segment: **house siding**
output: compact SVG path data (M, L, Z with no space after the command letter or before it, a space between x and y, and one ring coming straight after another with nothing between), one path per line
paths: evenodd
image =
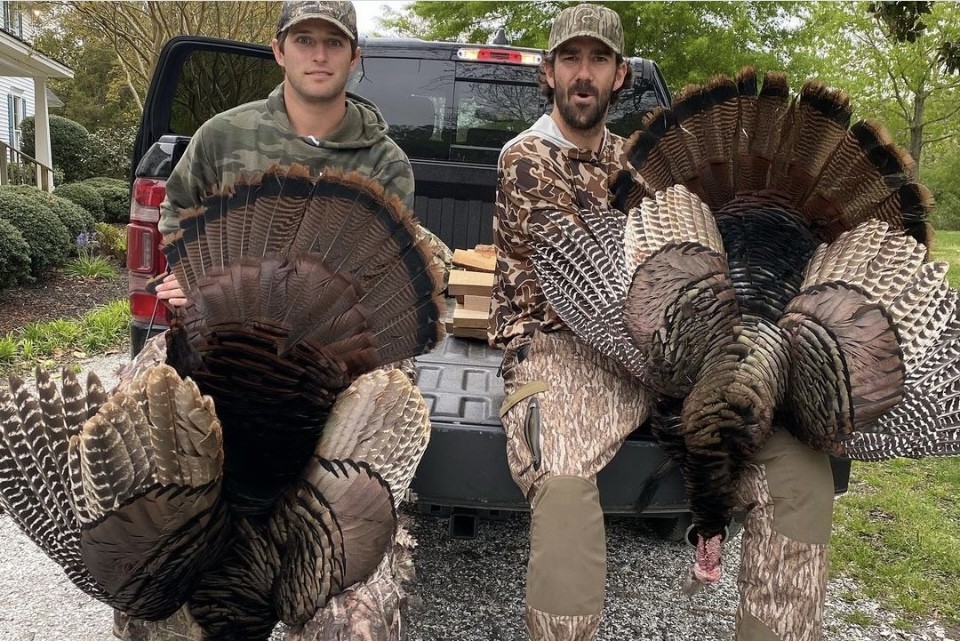
M17 96L22 98L24 102L24 117L35 115L35 86L33 78L27 77L6 77L0 76L0 140L16 148L16 142L11 137L11 121L12 115L10 109L12 96ZM30 14L26 7L27 3L8 0L0 0L0 28L14 36L26 42L31 42L35 33ZM16 19L16 8L21 8L21 20Z

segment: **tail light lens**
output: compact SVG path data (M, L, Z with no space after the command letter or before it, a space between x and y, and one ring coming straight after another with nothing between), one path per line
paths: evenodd
M127 259L130 307L134 322L141 324L156 324L162 327L168 324L168 309L154 296L145 291L146 282L151 278L165 271L167 266L165 258L159 249L161 238L157 225L160 219L160 205L165 198L165 181L161 179L137 178L134 183L132 190L130 221L127 227Z

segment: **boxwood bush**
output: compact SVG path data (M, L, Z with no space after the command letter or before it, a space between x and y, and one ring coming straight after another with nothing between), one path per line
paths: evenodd
M73 246L73 241L67 228L55 213L39 199L32 195L13 187L1 187L0 192L0 217L12 224L20 233L29 246L30 264L30 274L23 280L41 279L66 259Z
M56 187L54 191L55 195L69 200L85 209L93 217L96 222L104 221L104 199L100 194L93 186L82 183L67 183Z
M32 198L37 199L55 213L67 229L72 240L76 240L81 233L88 233L94 230L95 222L93 216L83 208L69 200L44 191L32 186L17 186L12 188Z
M94 177L81 182L81 184L92 187L100 194L104 201L104 221L108 223L125 223L129 220L130 198L129 186L126 181L107 177Z
M5 219L0 218L0 288L10 287L25 279L30 273L30 248L17 228Z
M54 168L62 169L65 183L79 180L85 177L85 160L89 154L89 131L79 123L63 117L51 114L49 117L51 150ZM23 135L22 149L28 155L36 159L35 146L35 126L34 117L23 118L21 126Z

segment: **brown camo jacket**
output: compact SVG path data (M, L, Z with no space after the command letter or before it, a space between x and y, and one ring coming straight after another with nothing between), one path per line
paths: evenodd
M524 136L507 147L501 155L498 171L499 180L496 201L493 234L497 255L488 337L491 345L503 348L515 337L531 335L535 329L548 332L567 328L546 300L536 277L529 247L528 223L544 210L561 211L582 226L579 210L609 208L608 181L620 170L629 166L624 155L625 139L607 131L599 153L574 147L565 147L536 133Z

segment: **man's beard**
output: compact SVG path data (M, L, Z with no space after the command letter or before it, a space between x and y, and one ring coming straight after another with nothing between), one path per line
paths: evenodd
M555 92L556 105L565 123L572 128L581 131L592 131L601 126L605 118L613 89L602 91L587 81L572 84L566 93ZM577 93L589 93L597 97L595 104L582 107L574 105L570 97Z

